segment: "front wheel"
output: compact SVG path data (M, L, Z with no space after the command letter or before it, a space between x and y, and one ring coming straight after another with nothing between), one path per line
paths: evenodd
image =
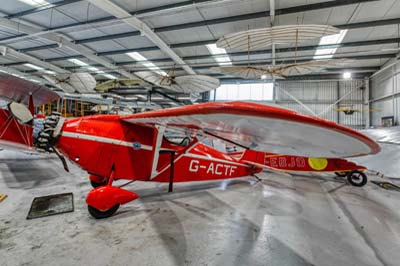
M347 175L347 179L350 184L354 186L360 187L364 186L367 182L367 178L366 174L360 171L354 170L356 171L349 172Z
M120 205L121 204L117 204L107 210L99 210L89 205L88 206L88 210L89 212L94 218L99 219L107 218L113 215L118 209Z
M100 182L96 182L92 180L90 180L90 182L93 188L96 188L102 186L106 186L108 182L107 180Z

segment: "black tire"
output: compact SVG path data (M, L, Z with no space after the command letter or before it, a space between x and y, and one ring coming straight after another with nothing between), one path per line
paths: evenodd
M336 176L341 177L346 177L348 174L348 172L335 172Z
M113 215L118 209L120 205L121 204L117 204L115 205L109 209L104 211L99 210L89 205L88 206L88 210L91 215L96 219L102 219L107 218Z
M364 186L367 182L368 180L366 174L360 171L354 170L356 171L349 172L347 175L347 179L350 184L354 186L360 187Z
M108 181L107 183L107 180L105 180L101 182L97 182L90 180L90 182L93 188L97 188L98 187L107 185Z

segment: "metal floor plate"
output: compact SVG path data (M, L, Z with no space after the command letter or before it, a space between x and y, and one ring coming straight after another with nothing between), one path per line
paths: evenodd
M34 198L32 202L30 210L28 214L27 219L33 219L53 215L65 213L74 211L73 193L64 193L60 194L57 194Z
M371 181L372 183L377 185L384 189L389 190L395 191L399 191L400 193L400 187L394 184L389 182L377 181Z

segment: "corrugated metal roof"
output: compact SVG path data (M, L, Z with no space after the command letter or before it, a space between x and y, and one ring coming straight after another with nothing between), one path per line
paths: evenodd
M197 68L199 73L209 73L206 69L197 67L204 65L218 65L202 41L216 40L226 34L239 31L269 26L271 21L268 15L269 1L261 0L204 1L181 8L173 8L175 4L187 3L189 1L151 0L142 1L112 0L117 4L132 13L138 11L139 17L151 28L155 29L158 36L192 67ZM57 6L41 11L32 11L33 7L15 0L3 0L1 8L4 17L11 15L15 16L14 21L20 23L35 24L46 29L60 28L59 32L72 40L85 41L84 45L100 56L105 52L104 58L129 70L141 68L124 52L136 49L148 59L165 59L165 62L155 62L155 65L173 67L174 63L163 51L153 49L156 45L145 36L132 34L136 29L113 17L105 11L85 1L81 1L59 6L64 1L58 0L47 0ZM398 26L400 19L400 1L390 0L381 0L341 6L298 12L294 9L290 14L276 14L275 25L301 24L310 23L333 25L345 25L350 23L367 22L385 19L399 19L397 23L393 21L381 26L370 26L349 29L343 43L357 42L361 44L350 47L337 48L335 57L351 56L355 55L395 54L398 44L394 41L384 44L373 44L365 45L361 42L383 39L399 38ZM44 60L56 58L79 56L79 53L54 42L37 36L22 40L8 40L25 33L4 27L0 25L0 42L18 50L34 47L39 48L26 53ZM277 11L287 8L316 4L322 4L333 1L302 0L295 1L287 0L280 0L275 3ZM387 55L382 58L367 58L354 60L351 67L380 66L389 59ZM249 56L251 62L272 60L270 50L263 53ZM299 50L296 54L297 58L312 58L316 50L311 48L305 51ZM277 60L294 60L295 52L276 53ZM25 62L23 59L6 57L0 59L0 64L6 66L11 63ZM248 59L244 53L232 57L233 63L246 63ZM70 67L74 65L66 60L49 61L59 67ZM320 40L313 40L299 44L299 46L317 46ZM33 71L23 66L13 65L16 69L24 71ZM81 59L91 65L99 64L88 59ZM288 45L276 45L277 49L288 47ZM93 21L102 21L101 25L93 24ZM250 15L239 19L233 16ZM170 26L185 25L177 29ZM166 12L162 10L161 6L167 6ZM17 13L29 11L27 15ZM49 48L49 44L53 46L59 48ZM107 54L114 51L119 51L114 54ZM187 47L183 43L191 43ZM156 13L148 13L156 10Z

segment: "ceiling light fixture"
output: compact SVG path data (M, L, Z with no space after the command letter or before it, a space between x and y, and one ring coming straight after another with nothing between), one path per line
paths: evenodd
M56 74L56 72L44 69L44 68L28 63L24 64L24 66L37 70L43 72L47 74L54 75Z
M54 6L54 4L52 4L44 0L18 0L18 1L34 7L47 6Z
M352 77L352 73L350 72L344 72L343 74L343 78L346 79L350 79Z
M113 75L109 74L103 74L101 75L109 79L114 79L112 80L117 79L117 77Z
M99 74L110 79L117 79L116 77L110 74L107 74L103 71L98 69L98 68L91 66L88 64L78 59L72 58L67 60L77 65L84 67L86 67L86 69L95 73L95 74Z
M127 55L142 65L156 73L160 75L167 76L168 76L168 74L146 58L144 56L137 52L131 52L125 54Z
M89 66L88 64L78 59L72 58L73 59L69 59L67 60L77 65L82 66Z
M27 64L24 64L24 66L37 70L44 70L44 68L37 66L29 63L25 63Z

